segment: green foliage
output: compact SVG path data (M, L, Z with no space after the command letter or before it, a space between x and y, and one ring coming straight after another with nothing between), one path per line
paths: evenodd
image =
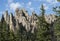
M38 17L39 20L38 25L37 37L37 41L49 41L49 24L46 22L44 17L45 13L44 6L42 4L41 9L41 16Z
M3 14L2 17L0 24L0 32L1 30L0 34L1 36L0 40L3 41L7 41L8 37L7 33L8 34L7 30L8 31L7 25L4 19Z
M57 41L60 41L60 6L56 7L54 7L53 10L56 14L57 15L57 19L54 23L54 31L56 38Z
M41 9L41 14L42 15L38 16L38 20L37 27L38 25L37 30L35 33L31 33L31 31L27 32L25 28L25 27L22 26L22 24L19 24L19 30L16 31L16 33L11 32L9 28L9 26L6 22L3 15L2 14L2 18L0 24L0 41L52 41L51 38L52 40L52 36L54 36L55 35L56 40L54 41L60 41L60 7L54 7L53 10L56 14L58 16L56 17L57 19L54 23L53 25L54 29L53 27L54 31L53 29L54 32L54 35L52 35L53 33L53 32L49 31L51 30L50 25L51 24L48 24L45 20L45 16L44 18L45 14L45 10L43 5L41 5L40 11ZM53 39L54 39L55 38L53 38Z
M60 16L60 5L59 7L55 6L57 7L53 7L53 11L57 14L56 15Z
M56 21L54 25L54 31L57 41L60 41L60 19Z
M60 2L60 0L56 0L59 2Z

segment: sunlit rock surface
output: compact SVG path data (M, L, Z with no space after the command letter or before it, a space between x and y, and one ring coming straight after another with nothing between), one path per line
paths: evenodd
M24 27L25 28L26 32L29 32L30 31L31 33L34 33L35 30L37 29L37 22L38 22L38 19L36 13L33 11L31 16L28 15L28 12L24 9L19 10L18 8L15 10L15 15L13 16L13 14L11 12L10 15L8 15L8 11L5 12L4 17L6 22L7 22L7 24L9 24L9 27L11 31L15 32L16 30L20 30L21 27ZM51 22L54 22L56 20L55 15L45 15L45 19L47 23L51 24ZM22 25L22 26L21 26Z

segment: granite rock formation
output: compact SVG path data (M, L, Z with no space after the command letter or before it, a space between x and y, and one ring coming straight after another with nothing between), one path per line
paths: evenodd
M34 29L36 29L36 24L37 26L36 21L37 23L37 17L35 13L33 11L32 16L29 16L26 10L24 9L19 10L18 7L15 11L15 13L14 17L12 13L9 14L11 15L8 15L8 11L6 11L4 17L6 22L9 26L10 30L14 32L17 30L19 30L21 22L22 24L22 26L25 27L25 28L27 32L31 31L31 33L34 33Z
M10 30L14 32L17 30L19 30L21 23L22 25L26 30L27 32L31 31L31 33L34 33L35 29L37 29L37 25L38 19L35 12L34 13L33 11L31 16L29 16L27 11L24 9L19 10L18 7L15 11L15 13L14 17L12 13L9 14L11 15L8 15L8 11L6 11L4 17L6 22L9 26ZM56 21L55 15L48 15L50 16L45 16L45 18L47 22L47 23L51 24L51 20L53 23L55 19Z

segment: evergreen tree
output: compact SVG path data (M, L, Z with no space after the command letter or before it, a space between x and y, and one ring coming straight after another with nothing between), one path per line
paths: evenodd
M7 30L8 32L7 22L6 24L3 14L2 17L0 24L1 35L1 39L0 37L1 41L7 41L8 39L8 35L6 34L8 34Z
M56 14L56 21L54 23L54 30L56 38L56 41L60 41L60 6L56 7L54 7L53 10Z
M60 0L56 0L59 2L60 2Z
M38 31L37 36L37 41L49 41L50 40L49 29L49 25L45 20L45 16L44 18L45 14L45 10L43 4L41 7L41 16L38 16L38 22L39 20L38 25L38 27L37 31L38 29L37 33Z

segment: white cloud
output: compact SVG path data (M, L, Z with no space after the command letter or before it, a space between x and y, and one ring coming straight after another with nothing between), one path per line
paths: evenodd
M34 11L34 8L30 8L31 11Z
M55 4L58 3L57 0L46 0L47 2L51 4Z
M21 4L17 2L18 3L12 3L10 4L10 8L11 10L15 10L15 9L23 6Z
M41 0L33 0L36 1L43 1Z
M13 2L15 0L8 0L8 4Z
M32 2L29 2L25 5L27 5L26 8L31 9L29 10L33 11L33 8L31 6Z
M49 7L46 5L46 4L43 4L46 11Z
M7 0L6 8L9 8L9 6L12 2L13 3L14 0Z
M54 3L58 3L58 1L56 0L52 3L56 4Z
M31 7L32 2L28 2L27 4L27 8L31 10L31 11L35 10Z
M30 6L31 6L32 2L28 2L27 5Z
M53 1L51 0L45 0L50 3Z

